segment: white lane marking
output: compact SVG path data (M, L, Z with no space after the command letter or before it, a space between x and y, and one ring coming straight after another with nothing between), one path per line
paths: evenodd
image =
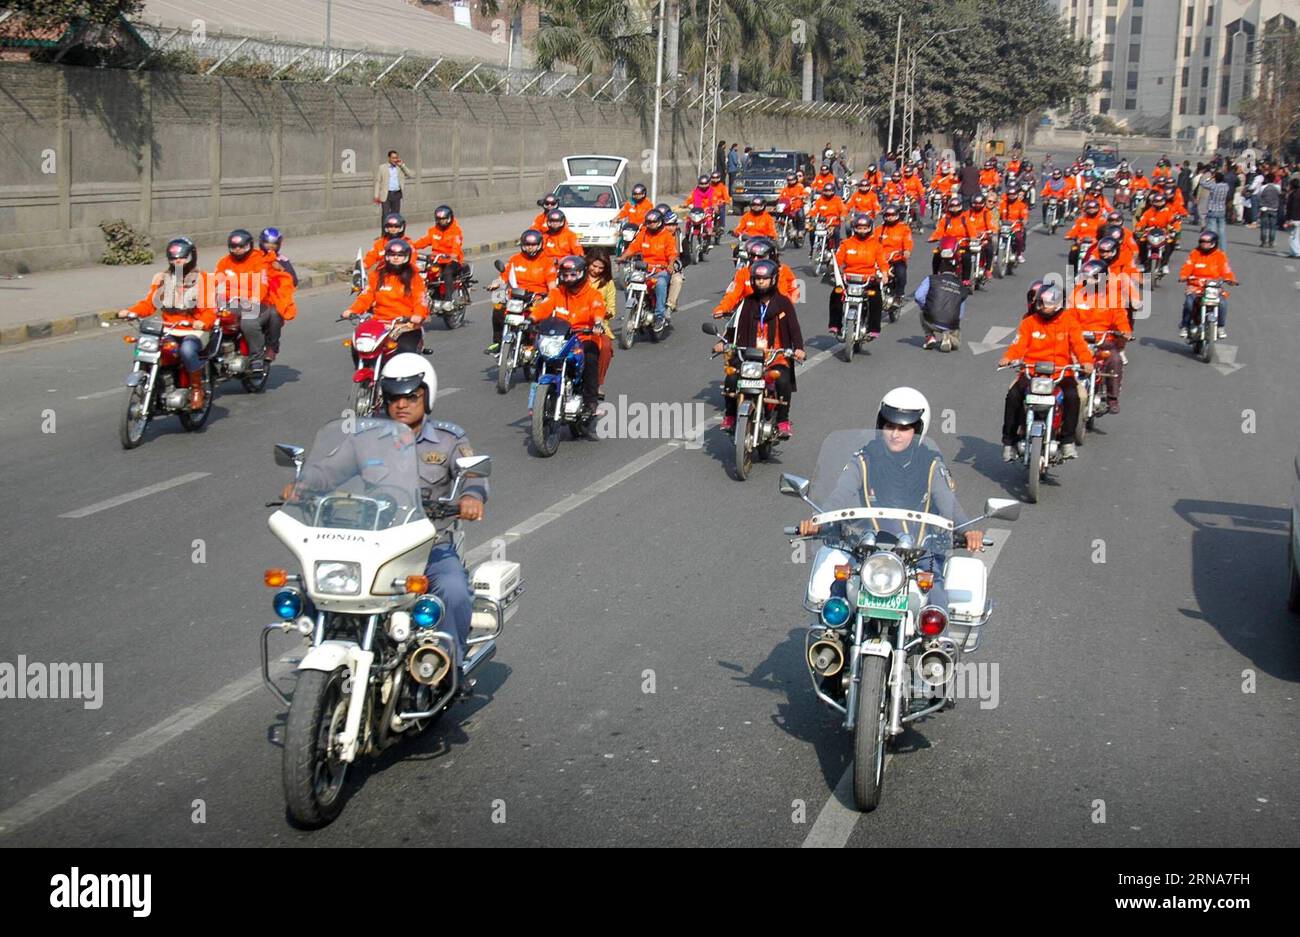
M1018 330L1014 327L993 326L989 328L983 342L973 342L967 344L973 355L979 355L1000 347L1008 337Z
M678 307L678 312L684 311L704 304L709 301L706 299L699 299Z
M80 401L97 399L106 397L121 393L126 387L125 383L112 389L79 396L76 399Z
M167 480L72 511L59 515L60 518L78 519L154 494L207 477L211 474L204 472L193 472Z
M852 795L853 768L851 764L840 779L831 795L819 813L802 846L806 848L842 848L847 842L862 815L853 806ZM996 529L984 532L986 537L995 542L984 550L984 559L990 573L1012 532L1005 529ZM887 752L883 769L886 774L893 755Z
M435 400L457 393L462 389L458 387L449 387L447 388L440 388L436 393Z
M332 342L336 343L340 343L344 340L352 337L352 333L342 334L344 335L328 336L314 341L318 344L323 344Z

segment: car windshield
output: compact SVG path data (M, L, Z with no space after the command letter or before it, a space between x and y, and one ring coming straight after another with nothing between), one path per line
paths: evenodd
M768 153L752 153L748 164L745 168L744 172L779 172L783 174L787 171L797 170L797 160L793 154Z
M296 489L296 497L285 503L285 512L310 527L356 530L382 530L425 519L414 433L409 427L389 419L351 419L333 421L321 429L310 449Z
M618 208L612 187L608 185L596 185L565 183L557 187L554 194L559 201L559 208L581 208L614 209Z
M822 444L809 497L824 511L865 507L898 509L921 513L932 512L930 492L947 483L939 450L931 440L914 438L896 452L899 440L881 431L869 429L851 429L831 433ZM952 534L948 529L916 520L893 518L855 520L843 526L857 533L871 530L896 536L907 533L919 547L944 557L952 550Z

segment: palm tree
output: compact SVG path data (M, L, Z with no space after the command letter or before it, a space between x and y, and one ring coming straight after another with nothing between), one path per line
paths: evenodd
M788 11L796 28L796 35L801 35L804 41L799 44L802 60L802 101L812 102L830 65L833 61L841 68L858 66L863 58L864 43L855 3L844 3L840 0L788 0Z
M656 38L653 30L647 30L643 18L630 15L632 6L601 0L548 0L543 9L544 18L534 41L534 49L539 66L549 68L557 62L571 64L581 72L605 73L653 80L656 54Z
M730 90L737 93L740 89L742 72L757 79L753 84L761 85L763 76L779 67L782 61L789 67L791 46L786 42L788 17L784 12L784 0L713 0L722 4L719 59L728 61L730 68ZM688 71L703 72L708 8L708 0L693 0L693 8L682 24L682 61Z

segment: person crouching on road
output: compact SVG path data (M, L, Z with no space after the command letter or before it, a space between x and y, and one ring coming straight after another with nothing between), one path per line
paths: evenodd
M1076 317L1062 314L1065 305L1062 290L1054 285L1045 285L1036 296L1034 313L1021 320L1016 338L997 365L1004 368L1016 360L1031 366L1040 362L1050 362L1054 365L1063 395L1062 406L1062 423L1059 438L1062 459L1078 458L1075 444L1080 405L1077 381L1072 373L1061 374L1061 369L1078 360L1086 374L1093 368L1093 355L1083 337ZM1004 462L1015 462L1017 436L1024 422L1024 399L1029 387L1029 378L1023 371L1006 393L1002 434Z
M960 328L970 290L962 280L957 270L959 251L957 238L948 236L939 243L939 271L929 276L919 286L914 297L920 311L920 318L925 334L923 349L928 350L937 348L945 353L960 348Z
M145 298L116 314L118 318L146 318L160 313L165 326L173 327L184 321L194 324L194 333L179 336L178 356L189 381L191 410L202 410L206 404L202 380L203 365L200 356L218 315L215 306L217 291L213 276L197 269L198 250L190 239L181 236L169 242L166 249L168 270L155 275Z
M728 343L737 348L763 349L792 348L795 361L803 361L805 356L803 339L794 305L777 291L779 264L770 260L760 260L750 266L751 294L742 303L733 328L714 345L714 352L722 352ZM778 435L785 440L792 437L790 418L790 397L797 388L791 362L779 354L773 361L770 369L779 373L774 383L775 392L780 401L776 413ZM735 388L739 367L734 367L725 382L726 401L722 430L733 433L736 424L737 402Z
M397 353L417 353L422 348L422 326L429 313L426 291L423 284L415 282L415 270L412 262L413 248L407 240L397 239L387 243L384 252L384 261L368 289L357 297L344 315L347 319L371 311L376 320L389 321L402 317L407 318L409 327L396 338ZM352 348L354 368L358 362L357 352Z

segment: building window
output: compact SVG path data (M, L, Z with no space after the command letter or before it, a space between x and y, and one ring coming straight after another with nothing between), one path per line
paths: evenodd
M1194 20L1194 4L1189 4L1187 8L1186 15L1185 26L1192 27Z
M1201 80L1200 85L1202 89L1208 87L1209 67L1203 67L1201 73Z
M1219 107L1221 114L1227 111L1230 95L1231 75L1223 75L1221 82Z
M1178 113L1184 116L1187 112L1187 96L1181 96L1179 102Z
M1185 38L1184 51L1184 57L1186 58L1192 56L1192 37L1189 36Z
M1103 54L1103 61L1109 63L1113 62L1115 55L1115 47L1114 43L1108 43L1104 45Z
M1140 51L1141 47L1140 43L1133 43L1129 45L1128 60L1130 64L1137 63L1140 59Z
M1115 16L1106 16L1105 21L1105 35L1114 35L1116 31L1117 17Z
M1113 73L1109 71L1104 71L1101 76L1101 84L1103 88L1110 90L1113 82Z
M1163 85L1163 77L1158 77L1156 81L1156 85L1161 86Z
M1202 57L1208 58L1211 53L1212 36L1205 36L1204 40Z
M1140 33L1142 29L1143 18L1140 16L1135 16L1131 18L1130 27L1130 33L1135 35Z
M1126 90L1131 91L1136 91L1138 87L1138 72L1128 72L1126 79Z
M1142 8L1144 5L1144 0L1134 0L1133 6L1137 8Z
M1189 86L1190 78L1190 67L1185 66L1182 68L1181 83L1181 87L1185 88Z
M1109 98L1100 98L1099 109L1100 113L1106 113L1109 111L1111 102Z
M1214 5L1208 5L1207 10L1205 24L1208 27L1213 25L1214 19Z
M1137 106L1136 98L1125 98L1125 109L1131 111L1136 110Z
M1205 97L1201 97L1199 103L1199 108L1198 113L1202 115L1206 114L1207 110L1207 100Z

